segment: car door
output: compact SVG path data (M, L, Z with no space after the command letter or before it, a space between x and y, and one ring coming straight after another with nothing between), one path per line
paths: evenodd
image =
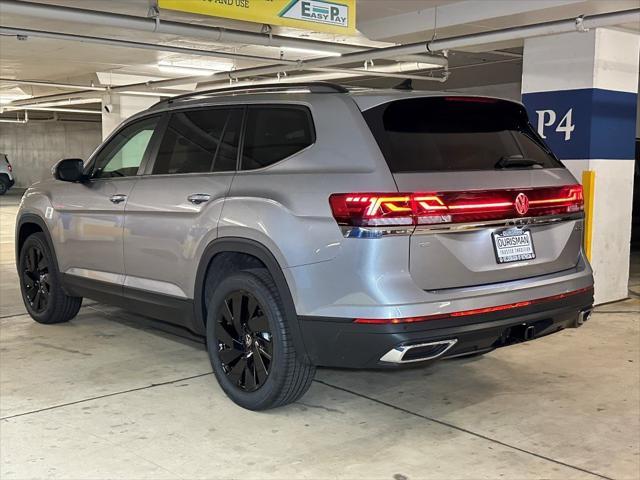
M214 107L175 111L171 113L153 158L131 193L126 207L124 236L125 278L125 295L161 303L165 300L185 300L193 298L195 279L199 259L205 246L216 237L218 221L224 200L236 171L238 148L244 108L240 107L212 108ZM155 294L166 298L149 298Z
M124 211L128 197L137 179L137 175L149 153L159 116L151 116L126 125L114 134L91 159L87 168L90 179L83 183L59 183L52 197L56 220L52 234L55 238L61 272L77 277L104 282L113 286L120 293L124 278L123 233Z

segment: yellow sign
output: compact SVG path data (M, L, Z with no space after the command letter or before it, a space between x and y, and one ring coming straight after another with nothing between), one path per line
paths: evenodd
M320 0L159 0L159 7L167 9L245 21L273 25L277 25L323 32L346 34L356 34L356 0L334 0L330 1Z

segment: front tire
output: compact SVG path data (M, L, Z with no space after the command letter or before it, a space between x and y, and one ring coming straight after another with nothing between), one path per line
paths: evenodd
M263 410L280 406L296 401L309 389L315 373L315 367L302 361L296 352L278 289L266 269L253 269L234 273L222 281L213 293L207 309L207 348L214 373L221 387L230 399L240 406L252 410Z
M24 243L20 252L19 263L20 286L24 304L31 317L39 323L46 324L62 323L68 321L77 315L82 303L82 298L68 296L62 288L59 274L46 238L43 233L34 233L28 237Z

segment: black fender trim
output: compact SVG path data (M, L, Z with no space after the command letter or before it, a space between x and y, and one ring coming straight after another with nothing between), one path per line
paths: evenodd
M303 361L311 363L304 342L291 292L281 267L275 257L267 247L256 241L238 237L224 237L212 241L206 248L201 258L196 276L194 295L195 316L197 325L203 332L206 330L204 314L204 300L203 296L205 279L210 262L217 254L226 252L247 254L257 258L264 264L275 282L280 294L296 351Z

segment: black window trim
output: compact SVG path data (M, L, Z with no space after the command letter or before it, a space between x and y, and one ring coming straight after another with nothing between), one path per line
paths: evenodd
M264 103L254 103L246 104L242 128L237 169L238 174L258 173L271 168L301 153L306 151L315 145L317 140L315 125L311 109L307 104L291 103L274 103L266 102ZM241 165L244 151L245 137L248 114L249 110L258 108L271 108L294 109L301 110L305 112L310 127L311 141L307 146L300 150L267 166L254 169L243 170Z
M155 145L154 144L144 169L140 170L138 175L145 177L164 177L204 175L224 175L235 174L238 172L238 168L244 123L246 115L246 106L238 104L219 104L215 105L189 106L167 110L163 114L163 119L162 124L158 130L162 130ZM214 109L232 110L234 109L243 111L238 149L236 156L236 170L176 173L153 173L153 169L156 161L158 152L170 121L171 115L181 112L188 112L202 110L212 110Z

